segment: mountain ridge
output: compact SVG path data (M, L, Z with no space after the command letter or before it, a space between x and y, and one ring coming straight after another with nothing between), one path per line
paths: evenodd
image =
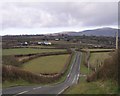
M106 27L102 27L104 28L90 29L92 30L77 31L79 32L73 31L66 31L58 33L54 33L54 35L63 34L71 36L80 36L84 35L89 36L102 36L115 37L116 36L116 32L119 30L115 28ZM120 33L119 36L120 38Z

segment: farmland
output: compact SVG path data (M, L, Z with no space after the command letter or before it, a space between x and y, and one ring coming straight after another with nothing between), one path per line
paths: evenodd
M25 87L21 87L26 85L29 89L32 88L33 90L28 90L29 92L34 93L42 93L44 88L40 87L42 88L35 90L33 88L34 85L43 86L47 84L54 84L54 86L46 87L43 92L48 93L46 94L57 92L55 89L58 89L61 93L61 89L65 88L65 84L69 86L68 90L66 90L65 94L98 94L111 93L115 93L117 90L116 83L117 82L110 79L107 79L103 81L104 77L104 76L108 76L108 72L109 74L114 68L114 66L108 67L110 63L110 59L109 59L104 62L105 59L110 57L112 56L111 54L114 50L114 45L110 45L104 46L106 43L103 44L101 41L97 44L97 37L93 39L92 37L85 37L87 36L79 37L73 37L65 36L57 37L45 36L47 37L40 38L36 38L32 40L26 39L27 37L24 38L26 40L20 39L22 38L18 39L18 36L14 41L13 39L9 40L4 40L3 45L3 49L2 51L4 59L7 62L3 62L4 65L3 70L3 88L6 88L12 86L22 86L20 87L24 90L15 90L22 92L26 91ZM98 65L103 64L103 66L105 62L108 66L104 66L104 70L94 70L97 66ZM53 43L50 45L40 45L36 43L40 41L47 41ZM24 42L28 42L28 45L21 45L19 44L24 44ZM99 71L100 75L96 74L94 76L94 73ZM98 66L98 69L103 69L102 66ZM63 82L62 86L60 85L59 88L57 87ZM88 64L93 65L89 67L88 68ZM100 48L99 46L98 46L100 42L101 42ZM58 41L54 40L58 38L59 39ZM66 64L70 64L67 67ZM103 75L105 71L106 75ZM100 77L97 80L96 77ZM91 39L90 43L89 39ZM94 67L93 69L92 71L92 67ZM112 74L113 78L114 74ZM13 92L14 94L14 90L13 88ZM96 42L91 42L94 41ZM108 70L111 69L110 71ZM49 90L47 89L50 88Z
M40 49L26 48L17 48L13 49L5 49L1 50L4 52L1 54L6 55L13 55L26 54L31 54L38 53L51 52L56 52L67 51L64 49Z
M105 59L109 58L111 53L109 52L101 52L97 53L91 53L89 61L91 65L95 66L95 67L100 64L103 64Z
M28 62L24 64L23 65L23 69L29 71L36 73L59 73L64 67L67 62L68 59L70 55L55 55L53 56L49 56L41 57L31 60Z

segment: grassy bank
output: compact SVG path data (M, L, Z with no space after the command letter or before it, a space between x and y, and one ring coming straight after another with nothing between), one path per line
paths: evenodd
M92 71L93 70L88 70L88 68L83 64L85 64L86 56L87 55L84 51L82 54L81 61L80 69L80 73L86 75L91 73Z
M36 73L59 73L64 67L66 63L69 58L70 55L52 55L54 56L50 56L40 57L36 58L25 63L24 63L22 68L25 70Z
M56 52L67 51L64 49L40 49L26 48L16 48L14 49L3 49L2 52L3 55L14 55L27 54L41 53L46 52Z
M116 82L111 80L103 81L100 80L95 82L89 82L91 83L86 82L85 77L81 77L80 80L79 84L73 86L66 91L65 94L113 94L117 93L117 83Z

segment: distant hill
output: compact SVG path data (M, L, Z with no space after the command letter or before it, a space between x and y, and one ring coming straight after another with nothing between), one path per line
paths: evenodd
M102 28L100 28L91 30L87 30L76 32L66 32L58 33L59 34L66 34L70 36L80 36L84 35L89 36L110 36L114 37L116 33L118 30L118 29L106 27ZM120 37L120 34L119 35ZM56 33L56 34L57 34L57 33Z
M88 36L92 35L97 36L110 36L114 37L116 33L118 30L113 28L101 28L93 30L88 30L82 31L82 35L87 35Z

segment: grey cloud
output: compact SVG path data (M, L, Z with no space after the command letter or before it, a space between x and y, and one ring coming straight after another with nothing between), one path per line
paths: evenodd
M2 19L2 24L3 28L14 27L30 27L28 28L35 27L63 27L82 26L96 26L113 25L117 25L117 15L118 17L117 11L118 13L117 8L118 8L117 3L110 2L106 3L105 2L101 3L89 3L71 2L63 2L59 3L53 2L48 2L44 3L4 3L4 4L0 10L2 13L3 18Z

